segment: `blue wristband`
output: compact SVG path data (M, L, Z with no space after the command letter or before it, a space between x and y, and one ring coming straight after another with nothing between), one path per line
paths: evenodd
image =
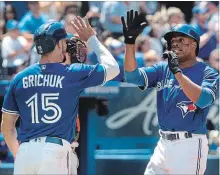
M208 90L210 89L204 88L202 88L202 91L198 100L196 103L197 106L201 108L204 108L210 105L211 105L214 100L212 93Z

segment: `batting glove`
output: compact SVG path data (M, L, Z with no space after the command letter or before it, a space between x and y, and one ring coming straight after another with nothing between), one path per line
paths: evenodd
M172 51L168 51L163 54L163 58L168 58L168 65L170 70L174 75L179 72L182 72L180 68L179 67L179 63L177 55L173 52Z
M147 25L147 21L142 18L140 18L140 16L136 10L134 15L133 10L129 10L131 11L127 11L127 20L125 24L125 21L124 16L121 16L121 20L123 27L123 33L125 40L125 44L135 44L135 41L138 36L143 30Z

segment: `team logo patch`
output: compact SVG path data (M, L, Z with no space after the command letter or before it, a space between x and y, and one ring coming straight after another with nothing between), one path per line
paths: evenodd
M44 70L46 69L46 65L42 65L41 67L43 71Z
M177 105L178 109L179 107L182 113L183 118L185 118L186 115L191 112L195 112L197 108L191 101L183 101L179 103L177 103L176 107Z

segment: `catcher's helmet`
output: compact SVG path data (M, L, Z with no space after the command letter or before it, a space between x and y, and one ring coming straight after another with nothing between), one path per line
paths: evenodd
M71 63L85 63L87 56L87 48L85 43L81 40L80 39L80 38L76 36L72 36L71 38L66 40L67 48L67 50L66 50L69 55L71 59Z
M199 49L200 37L199 35L193 27L187 24L177 24L179 25L175 25L172 29L171 27L171 30L164 35L164 39L167 41L168 45L169 48L170 46L169 47L171 39L173 35L174 34L180 34L185 35L195 40L197 43L196 55L198 55Z
M63 39L67 37L67 34L62 24L58 22L54 21L52 22L50 22L43 24L38 28L36 30L34 34L34 40L38 54L45 54L51 52L55 49L56 44L62 39Z

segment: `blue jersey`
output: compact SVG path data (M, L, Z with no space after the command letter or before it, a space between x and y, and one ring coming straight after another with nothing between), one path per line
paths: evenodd
M20 131L18 135L18 140L22 142L35 138L46 136L57 137L67 140L71 143L74 139L75 125L76 118L78 111L78 104L80 95L84 88L103 84L105 80L105 70L102 65L98 64L92 66L90 65L80 64L64 65L57 63L50 63L46 64L35 64L18 73L12 81L6 94L4 100L2 111L8 113L15 114L19 114L21 119L20 126Z
M174 75L170 71L167 62L163 61L151 67L144 68L140 68L141 71L145 78L145 87L156 87L157 91L157 105L158 121L160 129L167 131L186 131L199 134L204 134L207 132L206 125L206 118L210 107L206 107L202 109L195 105L184 93L177 80ZM208 88L211 93L215 99L218 89L217 85L218 73L212 68L202 62L198 62L191 67L182 69L181 69L184 75L188 77L192 81L198 85L204 87Z

